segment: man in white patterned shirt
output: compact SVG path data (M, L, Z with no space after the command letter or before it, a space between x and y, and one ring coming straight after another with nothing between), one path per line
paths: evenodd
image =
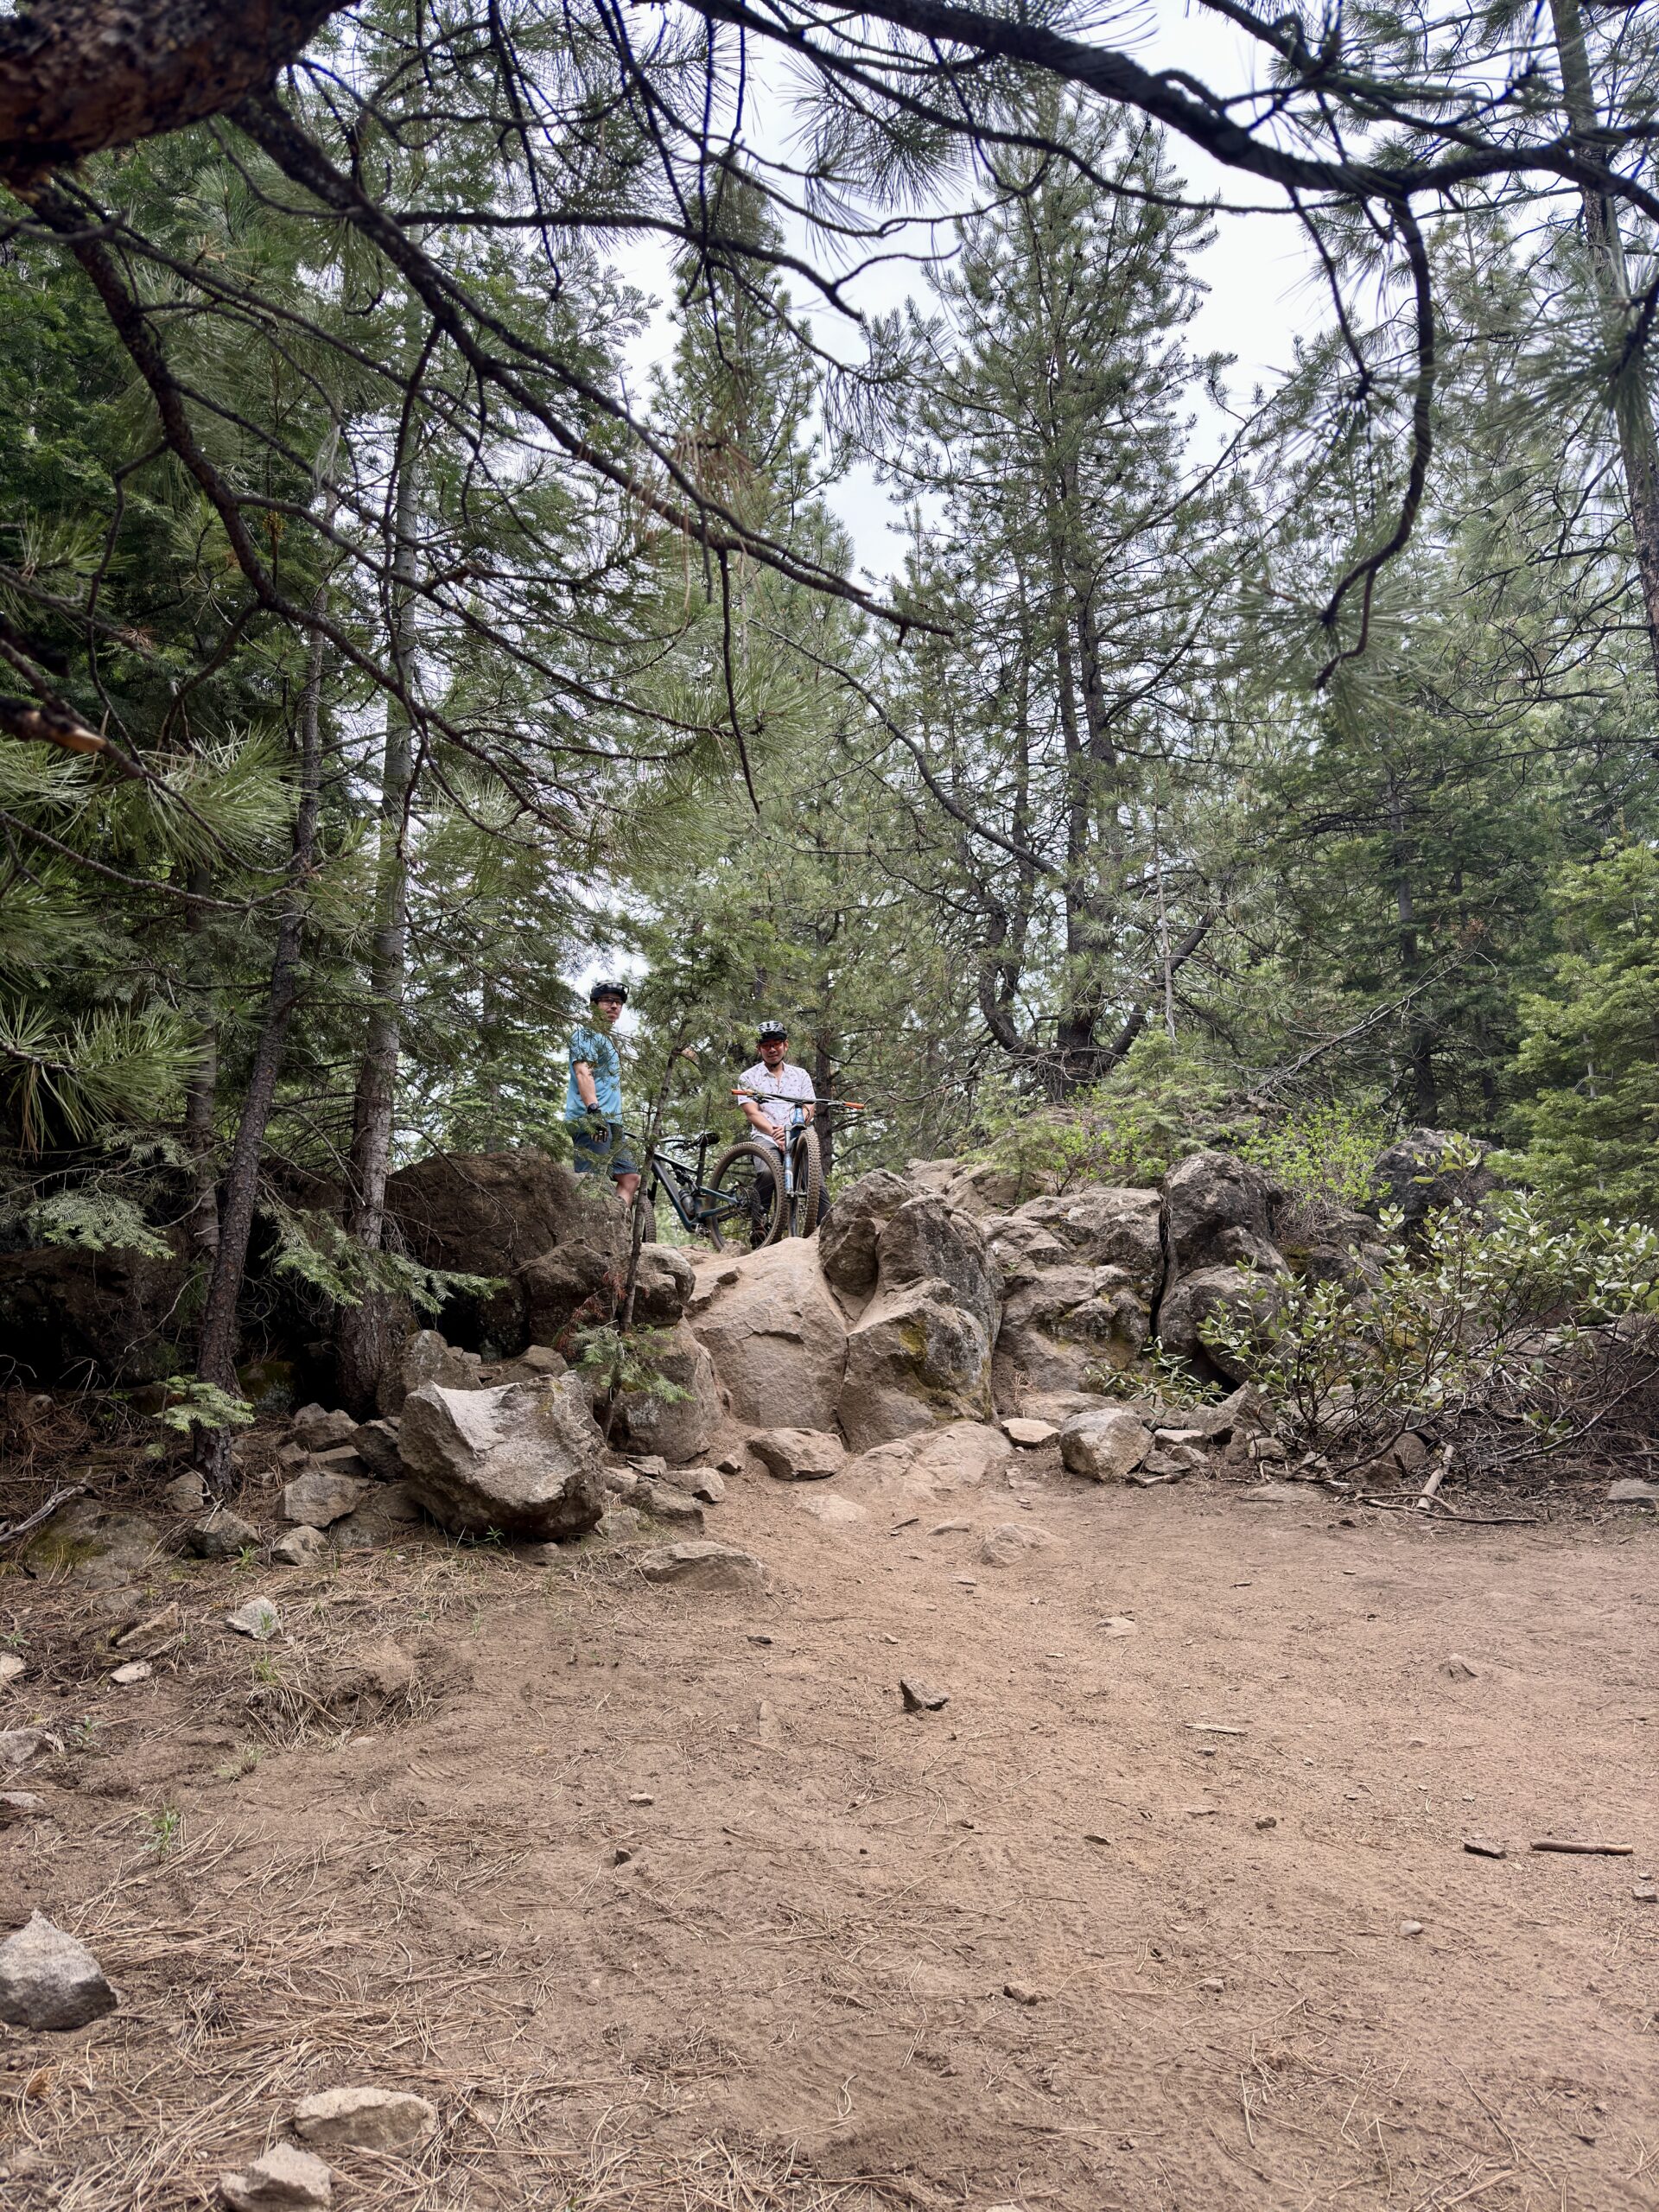
M787 1061L787 1027L779 1020L762 1022L757 1033L760 1060L741 1075L738 1084L744 1091L760 1094L759 1100L746 1096L740 1101L741 1109L757 1136L781 1149L791 1134L792 1106L798 1103L804 1107L804 1119L810 1122L816 1113L816 1091L806 1070Z

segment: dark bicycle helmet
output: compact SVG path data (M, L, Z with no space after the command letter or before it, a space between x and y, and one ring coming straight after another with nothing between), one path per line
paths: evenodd
M593 984L588 995L590 1004L596 1002L601 997L615 996L626 1004L628 995L626 988L619 982L603 981Z
M762 1043L773 1040L787 1041L788 1033L787 1027L782 1020L771 1019L760 1022L757 1033L758 1041Z

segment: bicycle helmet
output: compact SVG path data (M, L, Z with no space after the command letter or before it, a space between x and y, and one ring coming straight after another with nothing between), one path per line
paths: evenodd
M772 1019L763 1021L760 1026L757 1033L759 1042L763 1044L769 1041L787 1041L788 1033L786 1026L779 1020Z
M614 996L626 1004L628 995L627 990L624 985L617 982L603 981L592 985L588 995L590 1005L602 997Z

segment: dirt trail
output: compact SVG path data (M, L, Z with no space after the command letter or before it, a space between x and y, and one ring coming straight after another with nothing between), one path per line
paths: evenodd
M1005 1478L927 1500L866 1497L864 1520L825 1526L823 1487L738 1480L708 1533L760 1553L776 1580L765 1601L646 1587L617 1556L548 1571L480 1552L381 1554L315 1578L194 1572L187 1608L258 1586L279 1597L293 1643L257 1655L215 1630L137 1691L78 1685L59 1709L100 1718L74 1789L48 1786L56 1825L0 1833L7 1918L37 1904L92 1938L126 1999L112 2021L59 2041L1 2029L14 2202L92 2212L202 2202L222 2167L245 2162L301 2088L365 2078L424 2090L445 2113L443 2137L411 2167L343 2159L343 2206L920 2206L1109 2208L1640 2208L1659 2200L1659 1908L1631 1897L1657 1858L1655 1528L1426 1529L1402 1515L1343 1516L1324 1500L1255 1504L1211 1482L1147 1492L1084 1489L1041 1456ZM432 1704L345 1732L323 1717L329 1655L389 1630L431 1654ZM1632 1841L1634 1859L1541 1857L1525 1846L1548 1834ZM1055 1537L1009 1567L979 1556L999 1522ZM905 1714L901 1674L950 1692L943 1712ZM284 1744L237 1776L260 1728ZM1502 1861L1465 1854L1470 1835L1506 1844ZM10 1704L41 1709L38 1681Z

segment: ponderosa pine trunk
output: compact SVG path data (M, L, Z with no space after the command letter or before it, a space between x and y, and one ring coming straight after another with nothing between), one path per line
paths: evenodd
M391 1166L408 959L408 865L405 842L414 757L414 722L404 702L393 697L388 702L379 805L379 835L374 931L371 950L368 1024L353 1100L347 1231L366 1251L380 1250L385 1230L385 1192ZM391 1302L384 1294L367 1291L357 1305L342 1309L336 1332L336 1395L340 1405L364 1418L372 1414L391 1325ZM407 695L412 691L416 645L412 587L416 573L417 487L412 455L400 458L395 502L390 620L391 658Z
M299 791L285 894L281 903L266 1004L218 1206L218 1239L203 1313L197 1360L198 1378L231 1394L237 1390L236 1359L239 1341L238 1311L265 1141L291 1019L299 996L307 881L315 866L321 779L321 701L325 645L320 631L312 634L300 715ZM230 1434L226 1430L205 1427L196 1432L196 1462L215 1495L227 1489L231 1468ZM321 614L327 600L320 589L313 610Z
M1611 399L1656 683L1659 689L1659 447L1649 387L1644 340L1633 311L1624 245L1616 207L1608 195L1586 186L1580 194L1589 261L1613 369ZM1608 152L1599 114L1579 0L1551 0L1567 119L1575 149L1605 161Z

